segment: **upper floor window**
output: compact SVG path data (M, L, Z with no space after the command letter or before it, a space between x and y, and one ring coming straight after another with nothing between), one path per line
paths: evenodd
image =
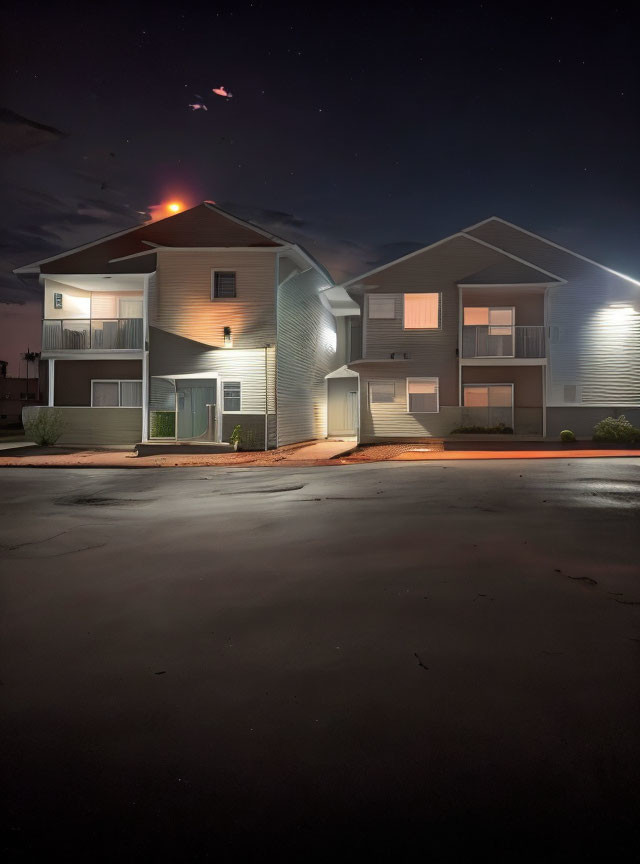
M438 329L440 325L439 319L440 299L440 293L406 293L404 296L404 329Z
M495 336L511 336L514 322L514 307L464 307L464 313L463 322L465 326L484 326L488 327L488 334Z
M54 309L63 309L63 294L59 292L55 292L53 295L53 303Z
M214 271L212 273L211 299L236 298L236 273L228 271Z
M370 295L368 298L368 315L369 319L393 319L396 317L395 308L395 297Z

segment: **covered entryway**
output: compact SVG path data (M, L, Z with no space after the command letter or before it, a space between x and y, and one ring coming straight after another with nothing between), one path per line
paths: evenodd
M358 375L345 367L343 367L327 377L327 436L356 436L358 432Z

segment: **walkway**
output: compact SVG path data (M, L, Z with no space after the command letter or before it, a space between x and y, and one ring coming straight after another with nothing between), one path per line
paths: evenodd
M422 450L409 450L392 457L389 461L468 460L540 459L623 457L640 457L640 449L595 449L591 450L583 449L550 450L494 451L447 451L437 452Z
M344 456L355 450L358 445L355 440L319 440L298 448L287 453L283 461L288 463L301 461L334 459L340 456Z

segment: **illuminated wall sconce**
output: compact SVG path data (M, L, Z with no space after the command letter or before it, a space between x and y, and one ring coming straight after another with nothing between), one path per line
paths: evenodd
M230 348L232 345L232 340L231 329L228 325L223 328L224 344L224 348Z

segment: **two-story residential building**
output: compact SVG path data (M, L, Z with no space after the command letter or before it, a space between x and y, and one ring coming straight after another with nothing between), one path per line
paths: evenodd
M127 230L15 271L39 274L44 294L42 358L47 375L48 407L59 407L66 423L61 443L107 445L143 442L228 442L234 427L240 424L245 442L261 449L326 435L326 375L345 362L345 316L359 313L358 307L343 288L334 288L330 275L303 248L229 214L208 201L166 219Z
M356 433L363 442L447 436L457 427L497 427L500 423L520 435L557 437L562 428L570 428L579 436L590 437L594 424L607 415L623 413L640 425L640 283L500 219L492 218L342 284L362 312L349 320L349 362L328 377L328 434Z

